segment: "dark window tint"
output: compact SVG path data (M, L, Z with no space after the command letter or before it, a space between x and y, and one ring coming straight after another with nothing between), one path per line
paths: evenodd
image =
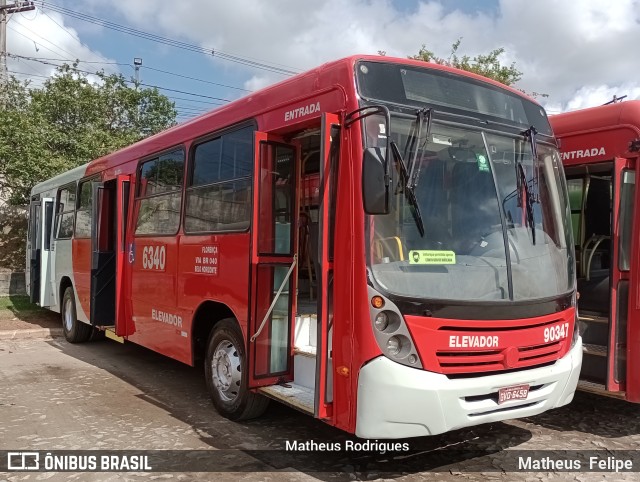
M143 197L179 190L182 185L184 168L184 155L182 149L177 150L164 154L155 159L146 162L142 165L140 173L140 180L138 194L139 197Z
M250 176L252 170L253 134L253 128L247 127L208 141L195 147L192 186L196 186L235 179Z
M624 170L622 176L622 186L621 190L619 216L620 216L619 227L619 270L630 270L630 265L631 251L633 202L635 189L635 172L630 170Z
M75 185L65 187L59 190L57 195L56 218L55 227L56 225L56 239L62 239L71 238L73 231L74 214L75 204Z
M75 237L78 238L87 238L91 236L92 197L92 181L86 181L79 184L78 193L79 200L76 214Z
M182 194L181 188L184 176L184 153L182 149L177 149L145 162L141 166L138 184L136 204L138 215L135 232L136 235L147 235L158 234L162 235L175 234L179 229Z
M187 191L185 217L185 230L191 232L232 231L244 230L249 227L251 211L252 188L251 183L253 160L253 127L246 127L221 136L198 145L194 148L192 182Z

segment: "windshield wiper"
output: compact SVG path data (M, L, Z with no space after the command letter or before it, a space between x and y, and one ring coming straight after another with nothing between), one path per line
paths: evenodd
M424 237L424 226L418 202L415 196L415 190L418 182L420 170L419 161L419 154L427 143L430 135L434 109L432 108L419 109L416 113L416 118L411 128L409 136L404 150L406 155L412 153L410 165L408 167L396 143L392 141L391 146L394 157L400 168L400 181L397 186L402 186L402 189L411 206L411 212L421 236ZM425 130L426 128L425 141L420 145Z
M391 141L390 145L395 162L399 169L399 173L400 181L397 185L402 185L404 194L410 204L412 216L413 217L421 237L424 237L424 226L419 207L414 191L408 187L408 182L409 176L406 164L395 141Z
M537 143L536 136L538 133L535 127L532 125L526 130L521 133L525 138L530 140L531 151L532 157L532 169L533 173L532 186L534 189L532 193L532 202L538 203L540 202L538 181L539 179L538 163L537 148Z
M536 239L533 209L532 203L534 202L529 187L525 172L521 162L517 161L516 167L517 171L517 185L516 189L518 192L518 205L522 206L523 201L525 204L527 223L531 229L532 239L532 244L536 245ZM522 191L524 191L524 198L523 200Z
M418 158L424 147L428 143L431 130L432 120L435 112L433 108L421 109L416 112L416 125L417 135L413 143L416 144L413 153L410 172L407 187L414 192L418 182L421 165L419 166ZM420 141L422 137L422 131L426 128L424 139L424 143L420 146L417 145Z

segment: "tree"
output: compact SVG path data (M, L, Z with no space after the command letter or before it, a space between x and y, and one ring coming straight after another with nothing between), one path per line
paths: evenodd
M522 72L515 67L515 61L508 66L502 65L499 58L506 50L503 48L497 48L485 55L478 55L472 58L466 55L459 57L457 54L461 41L460 37L452 46L451 52L448 58L438 57L423 44L417 55L407 57L409 58L453 67L475 73L495 80L509 86L519 81L522 76Z
M0 197L6 197L11 204L27 204L31 187L40 181L114 151L174 125L177 114L173 103L155 89L136 89L128 86L123 75L96 73L97 81L92 82L88 75L77 70L76 66L62 65L54 76L46 80L42 88L34 89L12 78L2 93L6 108L0 111Z

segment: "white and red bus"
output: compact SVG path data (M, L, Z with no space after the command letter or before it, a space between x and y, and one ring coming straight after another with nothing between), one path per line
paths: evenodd
M360 56L327 63L33 187L27 266L31 299L60 313L67 341L82 342L98 328L112 338L134 342L190 365L204 361L208 387L216 409L235 421L260 415L269 399L277 399L345 431L367 438L395 438L428 435L482 423L537 414L571 402L581 366L582 346L576 323L574 256L566 186L559 156L545 110L519 92L477 75L422 62L376 56Z
M580 388L640 403L640 289L638 277L640 270L639 224L636 216L640 211L640 199L635 187L640 147L640 101L627 101L557 115L550 117L555 134L559 139L569 190L576 250L580 321L584 328L584 356Z

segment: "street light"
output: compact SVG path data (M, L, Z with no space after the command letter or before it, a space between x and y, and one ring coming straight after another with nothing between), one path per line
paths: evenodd
M142 58L135 58L133 59L135 71L135 80L136 88L138 88L139 82L139 70L143 63Z

